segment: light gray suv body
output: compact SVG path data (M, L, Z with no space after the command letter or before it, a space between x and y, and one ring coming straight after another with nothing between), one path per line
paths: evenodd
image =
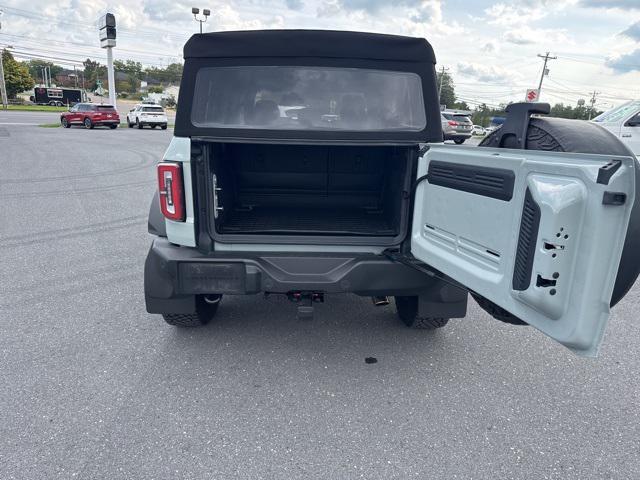
M640 237L640 222L635 192L637 161L617 139L595 124L576 122L559 125L554 119L530 118L530 113L548 113L549 104L512 104L504 126L483 140L483 148L443 145L433 50L424 39L352 32L284 30L210 33L193 36L184 48L185 64L173 140L158 168L158 191L149 211L149 231L155 236L144 265L146 311L161 314L171 326L198 326L212 320L224 295L282 294L296 304L299 317L310 318L314 307L337 292L372 297L375 305L386 305L393 296L398 316L408 327L435 328L445 326L450 318L465 317L468 293L495 318L510 323L532 325L580 355L596 355L611 306L624 296L637 276L640 264L634 244ZM557 143L562 151L539 151Z

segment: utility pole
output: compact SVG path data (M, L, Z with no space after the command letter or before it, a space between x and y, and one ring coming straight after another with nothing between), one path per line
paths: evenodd
M443 66L442 65L442 69L440 73L440 79L438 92L439 101L440 101L443 83L445 73L449 70Z
M544 55L538 54L538 58L539 57L544 59L544 63L539 83L538 90L538 102L539 100L541 95L541 91L543 80L545 75L548 75L547 64L548 61L557 59L557 57L553 56L554 57L550 56L550 52L546 52L546 54Z
M2 55L3 51L0 51L0 95L3 109L8 109L8 100L5 81L3 60ZM0 30L2 26L1 22L1 18L3 14L3 10L0 10Z
M591 96L590 102L591 106L589 112L589 120L591 120L593 112L594 112L594 108L596 101L597 94L601 93L594 90L592 93L592 98Z

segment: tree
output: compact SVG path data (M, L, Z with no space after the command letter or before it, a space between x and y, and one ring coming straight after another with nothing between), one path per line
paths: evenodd
M448 108L454 108L455 100L455 88L453 80L450 74L446 73L442 73L441 71L437 73L437 85L440 91L440 104L444 105ZM440 87L441 83L442 85L441 90Z
M65 69L64 68L49 61L37 59L32 59L25 63L29 71L30 76L34 79L38 79L43 77L42 69L45 67L49 67L51 78L54 78Z
M151 67L144 69L144 79L148 80L154 80L161 83L172 84L179 83L182 76L183 66L181 63L172 63L165 68Z
M14 98L17 94L30 89L34 87L35 82L29 73L28 66L15 60L12 54L8 50L4 49L2 51L2 57L4 69L4 73L7 95L10 98Z
M141 80L143 76L143 68L141 62L136 62L132 60L124 60L126 61L114 60L114 70L117 71L122 72L136 79Z
M89 90L95 90L97 87L97 80L102 79L106 80L107 71L106 70L106 66L102 65L99 62L88 59L83 62L84 70L85 87Z

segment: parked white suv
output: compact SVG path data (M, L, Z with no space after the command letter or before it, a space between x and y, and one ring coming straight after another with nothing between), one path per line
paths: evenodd
M128 112L127 117L127 123L129 128L136 126L141 130L146 124L152 128L156 128L156 126L160 126L163 130L167 128L167 116L162 106L154 104L150 104L140 103Z
M611 132L626 144L633 152L636 156L640 156L640 100L634 100L607 111L592 120Z

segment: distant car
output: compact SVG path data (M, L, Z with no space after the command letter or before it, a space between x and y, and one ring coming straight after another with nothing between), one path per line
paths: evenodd
M69 111L61 114L60 120L63 127L68 128L75 124L82 125L88 129L92 129L96 126L107 126L112 129L117 128L120 122L119 115L113 105L105 104L79 103L69 109Z
M486 135L493 132L494 131L499 127L495 126L489 126L484 128L485 134Z
M155 129L158 125L162 130L166 129L168 121L166 114L162 106L154 104L142 103L135 106L135 108L131 109L127 115L127 123L129 128L133 128L135 126L140 129L147 125Z
M467 115L444 112L442 112L441 117L444 140L452 140L457 144L461 144L472 136L472 132L473 124Z
M611 132L630 148L636 156L640 156L640 100L634 100L626 103L603 113L593 119L593 122L597 123Z
M473 135L484 136L486 133L485 128L479 125L473 125L472 132Z

